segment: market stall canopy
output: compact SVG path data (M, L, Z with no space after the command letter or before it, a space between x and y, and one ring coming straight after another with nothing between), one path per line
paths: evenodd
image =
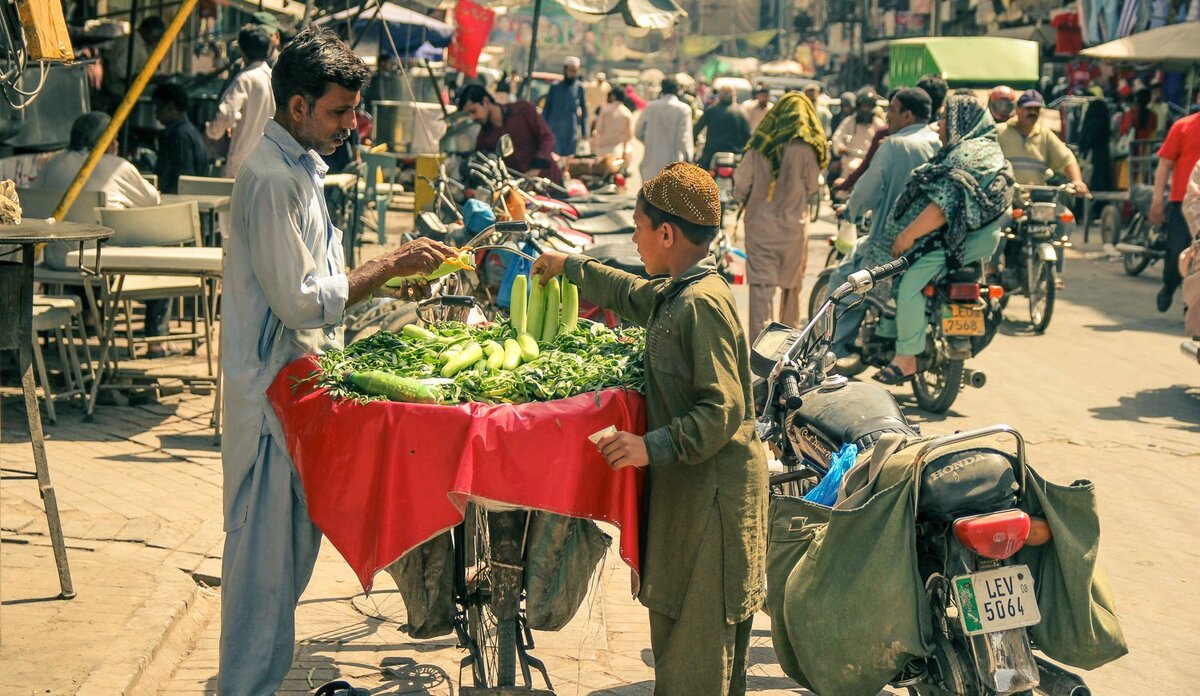
M600 21L607 15L621 15L628 26L643 29L665 31L672 29L678 20L688 15L674 0L558 0L558 2L574 16L584 22L593 23Z
M1200 62L1200 22L1193 21L1152 29L1092 47L1081 51L1081 55L1104 60L1145 63L1161 63L1174 65L1193 66Z
M1024 25L1015 27L1008 27L989 32L989 36L1035 41L1044 46L1051 47L1055 45L1056 39L1054 28L1048 25Z
M317 24L332 25L352 21L356 35L365 34L365 38L372 45L378 44L381 49L391 50L391 44L380 30L386 23L397 51L403 56L410 56L427 43L434 48L445 48L451 41L454 31L450 25L415 11L384 1L381 7L376 0L359 7L342 11L317 20Z
M810 76L812 72L796 61L790 60L777 60L761 64L758 72L764 75L805 76Z
M780 32L776 29L763 30L736 34L718 35L691 35L685 36L682 51L683 55L689 57L700 57L710 54L727 45L732 49L734 44L740 52L753 52L763 50Z
M1004 84L1017 88L1035 87L1040 77L1040 48L1037 42L988 36L990 37L936 37L893 40L890 45L890 84L892 88L914 86L922 75L932 73L940 75L953 87L991 87Z
M267 11L280 16L289 17L295 20L303 19L306 3L286 0L248 0L229 0L228 5L248 13Z

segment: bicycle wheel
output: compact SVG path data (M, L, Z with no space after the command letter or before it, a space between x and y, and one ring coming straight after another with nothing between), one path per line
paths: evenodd
M503 685L500 680L502 644L501 635L502 621L496 617L492 602L496 580L492 563L492 552L490 516L485 510L474 504L469 503L464 522L464 547L460 569L460 586L463 590L462 600L466 609L468 650L471 654L474 685L479 688L488 688Z
M1140 214L1135 214L1120 243L1138 246L1144 249L1148 249L1150 244L1148 226L1149 222ZM1124 271L1131 276L1136 276L1146 269L1153 259L1146 253L1136 253L1122 252Z

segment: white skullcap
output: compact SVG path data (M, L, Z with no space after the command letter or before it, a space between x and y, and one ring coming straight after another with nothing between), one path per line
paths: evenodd
M581 62L580 58L573 56L569 56L564 59L564 66L568 67L581 68Z

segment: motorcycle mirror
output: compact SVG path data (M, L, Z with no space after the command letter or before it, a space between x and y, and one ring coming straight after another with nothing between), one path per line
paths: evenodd
M497 154L505 158L509 157L513 154L514 150L513 144L510 135L505 134L501 136L497 145Z

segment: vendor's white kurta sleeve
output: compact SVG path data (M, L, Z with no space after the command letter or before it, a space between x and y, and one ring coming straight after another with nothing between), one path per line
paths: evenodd
M309 196L297 185L296 179L255 177L247 190L249 203L245 211L247 228L256 232L245 237L252 267L273 312L288 329L299 330L341 324L349 295L348 277L343 273L335 272L329 275L317 275L315 261L303 238L304 216L311 213L306 203ZM338 236L330 226L327 232L331 243Z

